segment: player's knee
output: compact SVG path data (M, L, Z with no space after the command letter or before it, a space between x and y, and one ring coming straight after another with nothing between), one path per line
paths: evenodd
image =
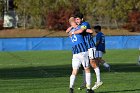
M96 68L97 66L96 60L90 60L90 65L91 63L92 68Z
M72 74L73 75L77 75L78 71L78 69L73 69Z

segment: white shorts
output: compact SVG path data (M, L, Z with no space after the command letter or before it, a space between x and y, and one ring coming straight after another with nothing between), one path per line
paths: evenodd
M98 58L103 56L103 52L101 51L96 51L95 55L97 55L94 57Z
M89 61L88 56L88 52L80 52L82 53L74 54L73 53L72 65L73 69L79 69L79 68L81 65L82 64L84 68L89 67Z
M94 59L96 56L95 57L96 49L95 47L93 48L88 49L88 53L89 59Z

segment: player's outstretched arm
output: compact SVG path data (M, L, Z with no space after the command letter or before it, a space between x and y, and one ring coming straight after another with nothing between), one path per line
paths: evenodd
M85 31L86 30L82 28L73 32L69 32L71 33L68 35L72 36L72 34L79 34Z
M80 29L75 31L74 34L79 34L85 31L86 30L82 28Z

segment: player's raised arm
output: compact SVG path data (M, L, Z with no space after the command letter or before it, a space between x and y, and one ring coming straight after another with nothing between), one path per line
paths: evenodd
M82 28L74 32L74 34L79 34L85 31L87 29L84 28Z
M87 26L83 26L85 25L81 26L81 29L77 30L72 33L73 32L70 32L70 36L73 34L78 34L82 33L87 30Z
M85 29L87 33L93 33L93 30L92 29L88 29L85 27L80 27L82 28L74 32L74 34L79 34L85 31Z

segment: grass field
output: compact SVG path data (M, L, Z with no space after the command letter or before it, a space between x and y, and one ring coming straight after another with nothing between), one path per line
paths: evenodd
M69 77L71 73L71 55L72 57L71 51L29 51L27 52L0 52L0 93L69 93ZM110 65L111 63L111 72L107 72L101 65L101 75L102 81L105 83L100 88L95 91L95 93L140 93L140 66L137 65L139 52L138 50L108 50L106 56L105 54L104 58ZM82 81L82 75L81 70L77 77L75 85L75 93L85 93L85 90L80 91L76 89L79 87ZM93 70L92 72L92 85L94 85L95 79L95 75Z

